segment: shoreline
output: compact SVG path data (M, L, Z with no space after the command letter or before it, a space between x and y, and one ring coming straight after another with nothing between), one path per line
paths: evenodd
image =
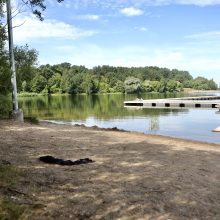
M120 129L116 127L103 128L95 125L93 126L87 126L83 124L70 124L63 122L56 122L52 120L39 120L40 123L44 123L53 124L58 126L61 125L68 126L79 127L93 130L102 131L109 131L124 132L138 134L148 136L165 138L172 139L176 140L189 142L193 143L210 144L218 146L220 146L220 143L214 143L206 141L202 141L198 140L184 138L171 136L167 135L157 134L148 134L143 132L135 131L131 131L123 129ZM213 129L212 132L220 132L217 130Z
M20 213L20 219L75 219L92 219L96 220L109 219L220 219L220 187L219 183L220 173L220 149L219 145L153 135L148 135L136 132L129 132L92 128L87 128L83 126L57 125L43 121L38 124L22 123L6 120L0 120L0 176L0 213L13 212ZM56 158L73 161L84 158L90 158L94 163L75 166L65 166L46 164L40 161L38 157L50 155Z
M29 97L46 96L63 96L80 95L87 95L89 94L83 93L72 94L66 93L50 93L52 94L46 93L35 93L31 92L31 93L26 92L24 93L18 93L18 97L22 98ZM175 94L188 93L219 93L220 91L220 90L202 90L188 89L186 88L182 91L178 92L174 92ZM112 93L108 92L110 93L94 93L89 95L106 95L122 94L126 95L128 93L122 93L118 92ZM147 94L163 94L165 93L155 92L150 92ZM173 94L173 92L167 92L164 94ZM146 92L144 93L140 93L140 95L142 94L146 94ZM133 94L137 94L135 93L130 93Z

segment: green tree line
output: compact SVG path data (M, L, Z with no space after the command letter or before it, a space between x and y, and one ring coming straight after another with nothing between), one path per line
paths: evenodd
M150 66L151 67L116 67L104 65L105 66L99 66L89 69L84 66L71 65L70 63L63 63L55 65L45 65L37 66L38 53L35 49L31 49L27 46L17 47L15 49L15 56L17 69L18 91L21 92L48 93L46 94L61 93L77 94L84 93L88 94L99 93L130 93L153 92L165 93L166 92L179 92L183 90L183 88L188 88L208 90L213 90L217 89L217 85L213 80L209 80L203 77L198 77L194 79L189 72L175 69L162 68Z
M55 65L44 65L38 66L38 52L34 49L29 49L28 45L15 47L15 55L17 71L17 78L18 92L28 92L52 94L55 93L62 93L77 94L84 93L88 94L99 93L130 93L153 92L165 93L166 92L179 92L183 90L183 88L189 88L207 90L213 90L217 89L217 85L213 80L209 80L203 77L198 77L194 79L189 72L175 69L162 68L150 66L151 67L116 67L104 65L105 66L99 66L89 69L84 66L71 65L70 63L63 63ZM3 74L6 79L9 74Z
M71 65L70 63L63 63L55 65L44 65L38 66L38 52L34 49L30 49L27 45L14 47L17 72L17 80L18 92L25 92L46 93L50 94L55 93L64 93L75 94L84 93L88 94L97 93L129 93L152 92L158 92L162 93L167 92L179 92L183 90L183 88L189 88L207 90L213 90L217 89L217 85L213 80L209 80L203 77L198 77L194 79L189 72L175 69L161 68L152 66L146 67L116 67L104 65L105 66L99 66L89 69L84 66ZM3 12L2 8L6 1L5 0L0 2L0 94L6 94L11 91L9 60L8 52L5 48L6 40L5 25L2 24ZM23 3L32 8L33 13L41 20L41 11L45 9L44 0L29 1L29 0ZM60 2L63 0L55 0Z

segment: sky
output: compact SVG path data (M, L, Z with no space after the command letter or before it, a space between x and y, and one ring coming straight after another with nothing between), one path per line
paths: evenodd
M193 77L203 76L209 79L213 78L219 85L220 81L220 0L70 0L66 0L62 3L58 3L54 0L46 0L47 9L43 13L44 21L40 23L28 10L16 16L13 21L13 26L19 26L14 29L14 38L15 44L20 45L28 44L31 48L35 48L39 53L39 64L56 64L64 62L68 62L74 65L84 65L90 68L98 65L129 66L156 66L189 71ZM20 0L14 0L13 4L18 6Z

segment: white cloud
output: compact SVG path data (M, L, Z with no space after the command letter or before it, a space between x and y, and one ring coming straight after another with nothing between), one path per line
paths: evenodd
M82 15L76 16L77 19L88 20L99 20L100 18L100 16L98 15L92 14L88 14L86 15Z
M131 6L139 8L139 7L146 6L154 6L169 5L173 4L184 5L190 5L203 6L218 5L220 4L220 0L124 0L118 1L120 0L101 0L103 1L97 0L75 0L74 3L74 7L77 8L88 7L92 5L95 5L102 8L112 8L117 9L123 7L131 7Z
M68 3L65 3L65 7L68 8L72 7L71 6L70 2L66 2Z
M205 6L212 5L216 5L220 4L220 0L177 0L173 2L175 3L181 4L192 5ZM170 1L166 1L169 2L170 2ZM171 1L172 2L174 1Z
M126 16L139 16L143 14L144 12L141 10L133 7L129 7L127 8L121 9L121 13Z
M135 27L134 30L142 32L147 32L148 30L148 28L144 27Z
M93 44L87 44L83 44L67 45L60 45L57 47L52 49L55 56L45 56L42 60L43 53L40 53L40 59L42 63L46 63L55 64L59 62L69 62L75 65L84 65L90 68L99 65L128 66L126 67L136 66L134 67L147 66L151 66L166 67L172 69L176 68L176 69L189 71L194 77L201 75L209 78L213 78L217 81L220 81L219 72L220 74L220 67L219 56L206 57L206 53L196 53L190 49L179 49L171 48L157 49L149 47L148 45L144 46L130 45L130 46L107 48L100 47L99 45Z
M186 36L186 38L191 39L219 39L220 37L220 31L212 31L210 32L206 32L190 35Z
M37 19L33 16L27 16L23 17L16 17L13 21L13 26L18 26L22 24L24 25L14 29L14 35L15 41L16 43L28 41L26 40L30 39L51 38L75 39L83 37L91 36L97 33L93 30L83 30L75 27L69 24L55 20L45 20L42 22Z

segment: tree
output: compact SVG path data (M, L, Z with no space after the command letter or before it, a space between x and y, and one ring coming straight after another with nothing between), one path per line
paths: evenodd
M217 88L217 84L212 80L214 79L209 80L203 77L199 77L195 78L192 84L193 84L193 88L195 89L204 90L212 90L210 89L216 90Z
M22 89L22 84L25 80L26 84L26 90L30 92L31 86L30 84L36 73L35 69L36 70L38 58L38 52L34 49L29 49L29 47L27 44L24 46L19 46L21 47L16 46L14 50L16 67L17 69L17 83L18 91L19 93Z
M161 93L166 93L167 91L167 84L166 80L162 79L160 82L159 91Z
M183 88L181 83L177 81L173 80L169 80L167 83L167 91L170 92L178 92L182 91Z
M124 93L125 91L124 83L122 81L118 80L115 85L114 87L114 91L117 92Z
M0 3L0 92L2 93L6 93L10 91L11 86L9 85L10 83L10 77L11 75L9 66L8 55L4 48L5 42L7 38L6 39L5 29L6 25L3 25L2 19L3 17L3 7L6 3L6 0L1 0ZM20 0L22 4L26 5L27 7L31 9L32 13L37 16L40 20L43 20L42 15L42 11L46 10L45 0ZM21 76L21 80L19 82L19 89L21 89L22 80L24 80L28 83L31 80L23 79ZM60 3L61 2L65 0L54 0L56 1ZM28 48L21 48L25 50Z
M141 86L141 84L140 79L133 77L129 77L125 80L124 85L125 83L125 92L128 93L135 93L140 92Z
M61 76L59 73L55 73L49 80L48 83L49 91L52 93L59 93L57 92L61 93L62 92L60 88L61 88L62 77Z
M47 81L42 75L38 74L39 75L36 75L34 79L32 81L32 91L38 93L42 92L45 88L47 85Z
M142 86L142 91L145 92L152 92L153 90L151 82L148 80L146 80L142 83L141 88Z
M82 84L83 92L87 94L97 93L98 92L99 82L96 76L94 75L86 74Z
M8 54L4 47L5 45L6 35L5 30L1 21L1 20L3 16L3 6L4 2L2 0L0 3L0 94L6 94L10 91L11 87L10 76L10 68L8 60Z
M42 12L43 11L46 9L45 0L20 0L22 3L23 4L27 6L27 8L29 8L34 15L42 21L43 21ZM59 3L63 2L65 0L54 0L57 1ZM3 0L2 5L3 7L3 3L4 5L6 1Z
M27 82L25 81L23 81L21 87L22 91L24 92L28 92L29 88L28 90Z
M1 23L0 24L0 93L2 94L6 94L10 91L11 87L10 76L10 68L8 58L8 54L4 47L5 45L5 41L6 37L4 29ZM1 11L0 13L0 18L1 16ZM1 9L1 4L0 7Z

